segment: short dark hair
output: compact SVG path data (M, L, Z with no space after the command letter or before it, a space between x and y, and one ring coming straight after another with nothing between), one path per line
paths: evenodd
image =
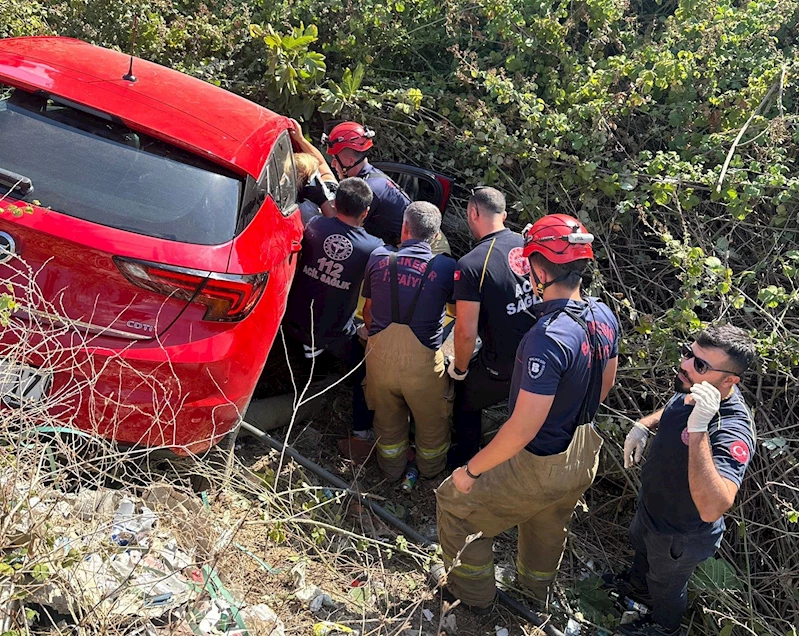
M483 186L476 188L471 191L471 196L469 202L477 207L479 213L483 213L502 214L506 209L506 200L504 194L496 188Z
M335 205L337 213L352 218L357 218L372 205L373 193L366 181L358 177L351 177L344 179L340 182L336 191L335 200Z
M531 262L546 271L548 275L555 279L562 277L564 278L557 283L571 290L576 289L587 274L591 260L589 259L581 259L562 264L553 263L539 252L533 252L530 257Z
M438 207L431 203L423 201L417 201L408 205L404 212L403 222L412 238L422 240L430 243L440 231L441 221L441 213Z
M745 373L752 365L757 357L754 343L748 332L742 328L726 324L717 324L709 326L697 334L695 341L700 347L710 347L722 349L734 364L739 374Z

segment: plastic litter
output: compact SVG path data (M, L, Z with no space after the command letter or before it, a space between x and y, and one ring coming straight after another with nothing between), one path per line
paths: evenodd
M494 627L495 631L495 636L509 636L509 632L508 629L500 626L496 626Z
M331 597L316 586L307 584L306 579L306 563L301 561L296 564L290 572L292 576L295 586L295 597L306 605L312 613L318 612L323 606L331 608L339 607Z
M241 610L240 615L247 626L251 636L259 635L268 636L285 636L285 627L282 621L272 609L267 604L259 604L257 605L248 606Z
M313 625L313 636L329 636L335 634L350 634L357 635L358 632L346 626L340 624L327 621L322 621Z
M428 622L432 622L434 616L432 611L428 609L424 609L423 608L422 613L424 617Z
M581 626L579 622L572 618L570 618L564 631L564 636L579 636L581 633Z
M157 517L153 511L143 505L140 514L135 514L135 505L129 498L123 498L120 502L114 517L111 534L111 540L120 545L125 546L142 541L153 528L157 521Z
M454 614L451 613L446 615L441 623L442 628L451 636L454 636L458 634L457 627L457 623L456 618Z
M401 485L401 489L405 492L411 492L414 488L419 476L419 471L415 464L409 464L406 470L404 478Z

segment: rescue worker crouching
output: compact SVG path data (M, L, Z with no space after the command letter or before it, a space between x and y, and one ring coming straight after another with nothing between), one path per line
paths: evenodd
M437 490L437 530L447 569L458 555L462 565L452 568L446 581L449 592L478 614L489 611L496 594L492 545L495 536L518 525L517 581L543 600L559 569L573 508L595 477L602 440L592 426L592 418L615 382L618 348L618 322L608 307L597 299L581 296L582 274L592 258L591 236L577 219L564 215L547 215L535 223L526 235L523 255L530 258L532 283L536 294L543 302L532 307L538 320L522 340L517 351L510 392L509 418L491 442L464 466L457 469ZM483 535L467 545L467 537L479 532Z
M398 250L387 246L376 250L369 259L363 290L366 301L363 312L369 335L366 351L366 399L373 412L378 465L388 480L395 481L401 478L406 467L409 444L409 415L415 420L416 459L421 477L431 478L445 468L450 439L449 419L452 411L452 385L446 372L441 347L446 302L452 302L455 261L446 255L433 256L430 245L440 230L441 212L428 202L414 202L405 210L402 228L402 243Z
M361 178L347 178L340 183L335 196L336 217L316 216L311 218L304 231L301 258L288 300L283 326L289 336L302 344L306 359L311 359L325 355L334 357L344 362L349 369L356 368L363 359L364 350L357 335L354 320L361 285L370 254L382 245L382 241L366 232L362 226L368 214L372 196L371 190ZM367 409L361 385L365 372L362 363L350 379L354 383L353 400L353 420L354 436L364 439L371 449L371 415Z
M733 504L747 467L755 450L756 433L751 413L738 387L742 375L755 360L755 346L746 330L729 325L712 325L698 334L694 342L683 347L681 364L675 380L675 393L665 407L635 423L627 437L624 448L625 468L629 468L641 458L651 432L657 432L641 472L641 487L636 514L630 527L630 537L635 553L631 570L618 581L625 594L652 607L652 623L637 621L620 627L620 633L632 636L675 636L681 633L681 622L687 607L687 583L697 566L716 552L725 529L723 515Z
M322 142L326 145L328 154L332 156L331 163L340 179L356 176L364 179L372 190L374 197L369 216L364 225L367 232L381 239L388 245L399 245L404 211L411 201L407 194L387 175L370 164L367 154L373 146L374 131L356 122L347 121L339 124L332 129L329 135L323 135Z
M483 186L473 190L467 206L467 221L471 232L478 242L471 251L459 260L455 275L455 292L457 319L454 329L454 359L450 361L448 372L455 381L454 423L455 439L449 454L450 468L462 465L478 452L482 436L481 426L482 410L508 398L516 350L520 341L535 322L531 309L535 299L529 277L529 262L523 255L524 237L505 227L505 197L498 189ZM482 342L479 352L473 355L478 334Z

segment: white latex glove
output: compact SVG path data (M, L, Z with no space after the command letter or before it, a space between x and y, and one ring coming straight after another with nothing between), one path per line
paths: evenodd
M687 425L687 429L689 433L700 433L707 432L710 421L714 418L720 407L721 395L718 389L708 382L704 381L692 386L690 390L690 399L686 398L686 403L693 401L694 407L688 418Z
M624 447L624 468L629 469L640 461L649 439L650 433L649 429L639 422L634 422L633 426L630 430L625 440Z
M468 374L468 369L462 374L456 373L455 369L454 358L448 358L447 371L448 374L453 380L460 381L464 380Z

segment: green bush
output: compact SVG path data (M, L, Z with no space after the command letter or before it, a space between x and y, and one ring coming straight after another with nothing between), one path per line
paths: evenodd
M261 5L243 0L134 0L6 0L0 7L0 35L57 32L128 51L134 15L138 16L137 54L224 86L305 121L317 136L327 117L353 117L377 128L377 151L385 158L416 163L454 175L464 187L480 183L502 187L513 206L511 221L518 227L546 212L563 211L583 218L598 238L597 288L614 303L625 329L618 386L602 424L620 442L627 426L616 414L656 409L668 390L679 344L705 323L720 318L749 328L757 340L762 368L747 381L748 400L755 406L760 448L741 493L722 553L747 588L704 598L719 614L696 617L706 633L731 630L724 616L746 623L755 633L786 633L799 610L796 537L799 494L791 482L797 463L799 323L797 319L799 259L799 179L795 165L799 143L796 42L799 0L364 0L354 3L325 0L283 0ZM609 459L604 484L626 483ZM596 526L617 534L615 519L599 517ZM618 506L628 514L633 500L628 491ZM465 249L469 239L456 233L453 243Z

